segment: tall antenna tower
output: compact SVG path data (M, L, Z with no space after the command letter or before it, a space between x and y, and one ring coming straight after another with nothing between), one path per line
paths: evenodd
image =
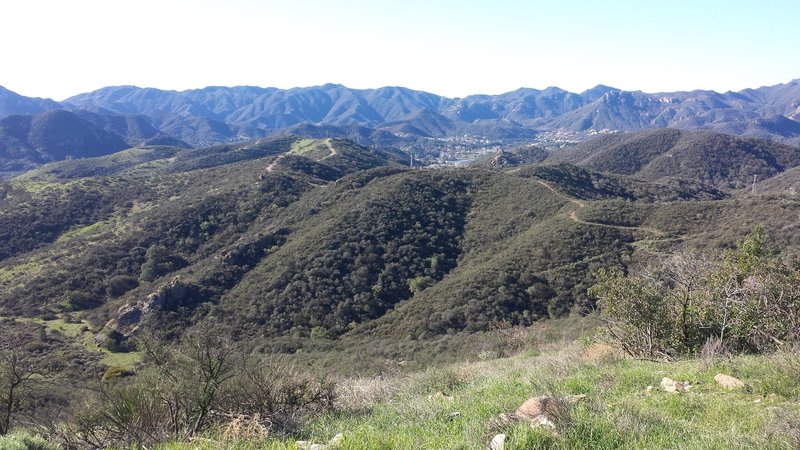
M756 188L757 176L758 175L754 174L753 177L752 194L755 194Z
M413 149L410 155L410 167L413 168L414 166L414 154Z

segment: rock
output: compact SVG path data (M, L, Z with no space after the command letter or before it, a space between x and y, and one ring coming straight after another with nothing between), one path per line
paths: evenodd
M342 442L344 438L343 433L338 433L328 442L328 446L333 447L337 446Z
M326 444L315 444L309 441L296 441L296 448L299 450L325 450L337 447L341 442L344 438L343 433L338 433Z
M436 400L443 401L453 401L455 397L446 395L441 391L437 391L436 393L432 394L427 397L428 401L432 401Z
M526 419L531 419L540 415L544 415L552 419L555 419L564 413L565 405L564 401L556 397L542 396L530 398L516 409L516 414Z
M531 428L545 428L556 429L556 424L552 420L545 415L538 415L531 420L530 424Z
M125 326L129 326L138 323L141 319L142 315L142 311L140 306L136 305L131 306L129 305L125 305L118 310L118 315L117 322L121 325Z
M665 392L674 393L685 392L689 390L691 386L688 382L681 382L671 379L667 377L663 377L660 384Z
M517 409L515 413L501 413L492 421L491 426L497 431L503 430L522 420L529 421L531 428L541 427L555 429L558 421L568 416L568 405L583 400L587 397L584 393L580 395L572 395L561 398L546 396L531 397L521 405Z
M515 413L500 413L492 422L492 426L497 429L503 429L507 428L517 422L525 418Z
M646 387L645 392L647 395L651 395L653 391L654 387L651 385L650 385Z
M720 385L729 390L744 388L745 384L740 380L732 376L726 375L719 372L713 379Z
M496 434L492 439L486 447L490 450L503 450L505 442L506 436L505 434Z

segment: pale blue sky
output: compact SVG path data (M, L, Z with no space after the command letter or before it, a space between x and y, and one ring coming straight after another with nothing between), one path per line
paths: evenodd
M179 90L215 85L246 85L288 87L319 85L330 81L359 89L399 85L453 97L479 93L496 94L523 87L544 88L551 85L578 92L601 83L624 89L651 92L696 89L733 90L782 83L800 77L797 37L800 26L800 0L588 1L351 0L223 1L197 0L29 0L4 3L0 20L1 56L0 84L23 95L62 98L108 85L129 84Z

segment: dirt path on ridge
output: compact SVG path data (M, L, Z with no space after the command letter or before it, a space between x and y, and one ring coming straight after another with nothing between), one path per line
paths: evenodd
M586 207L586 203L585 202L562 193L553 188L549 183L541 180L535 180L539 183L555 194L566 199L576 205L577 209L572 210L569 215L570 219L577 223L590 226L594 226L610 228L629 231L643 231L658 236L662 236L666 234L662 231L649 227L641 227L617 225L606 224L586 221L581 219L577 216L577 210Z

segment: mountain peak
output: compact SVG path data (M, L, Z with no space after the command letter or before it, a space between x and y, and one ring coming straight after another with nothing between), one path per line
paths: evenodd
M37 114L52 109L61 107L61 105L50 99L35 98L23 96L0 85L0 117L16 114Z

